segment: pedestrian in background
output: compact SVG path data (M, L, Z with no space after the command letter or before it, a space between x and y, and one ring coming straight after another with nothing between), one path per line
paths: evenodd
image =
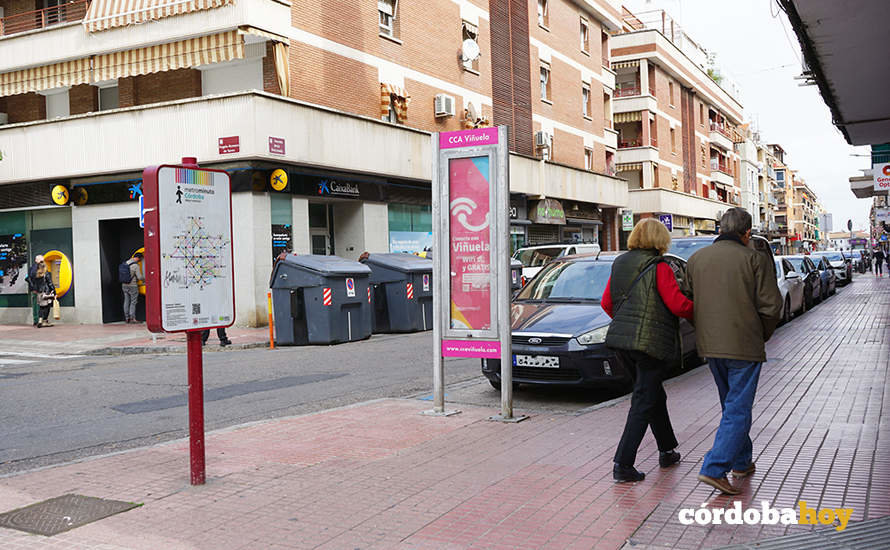
M694 316L698 354L707 360L716 384L723 413L712 448L706 455L698 479L726 494L734 495L741 492L727 480L726 474L731 471L734 477L743 478L754 473L753 450L749 433L752 421L752 409L762 363L766 360L765 343L772 335L780 319L783 303L770 257L747 246L751 237L752 217L743 208L731 208L721 218L719 236L714 243L693 254L688 263L687 275L695 300Z
M30 266L27 278L29 292L29 296L31 303L33 319L33 326L38 328L39 320L39 305L38 294L36 288L37 273L40 266L44 264L44 259L42 255L36 255L34 261L34 263Z
M221 327L216 329L218 339L221 347L225 347L233 343L228 339L225 328ZM210 331L211 330L207 329L202 332L202 346L206 344L209 339Z
M630 234L627 244L629 251L614 259L611 275L601 300L602 308L613 318L606 337L606 345L615 352L620 362L628 372L635 375L631 404L623 433L614 456L613 479L619 482L642 481L646 475L634 468L637 451L647 428L651 428L659 451L659 466L668 467L680 461L680 454L675 450L678 444L670 422L662 381L669 368L680 358L679 317L692 319L693 303L681 293L673 271L663 258L670 245L671 238L665 226L653 217L639 222Z
M141 262L143 258L143 254L138 252L129 259L124 262L119 268L119 279L122 287L123 297L123 307L126 323L131 324L139 323L136 319L136 310L139 294L138 283L144 281L144 275L141 268Z
M33 280L33 286L37 301L38 307L38 321L36 326L39 328L53 326L50 320L50 313L53 302L55 298L55 288L50 274L46 268L44 261L42 259L37 265Z
M884 251L880 248L877 248L874 253L874 265L875 273L877 277L882 277L883 265L882 265L885 259ZM890 273L890 271L887 272Z

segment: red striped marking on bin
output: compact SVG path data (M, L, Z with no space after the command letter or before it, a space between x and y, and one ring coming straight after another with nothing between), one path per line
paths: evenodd
M406 283L406 294L408 300L413 299L414 295L414 289L413 284L409 282L410 283Z
M369 303L371 303L371 289L370 285L367 289L368 304Z
M332 293L331 288L327 287L323 288L323 305L326 306L331 306L332 304Z

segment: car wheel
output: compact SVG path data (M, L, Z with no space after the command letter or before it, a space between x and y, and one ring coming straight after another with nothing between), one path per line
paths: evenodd
M808 305L807 304L808 302L806 289L804 289L804 294L803 298L801 302L801 306L798 314L796 315L799 316L805 314L808 309Z
M786 324L790 321L791 317L791 311L790 298L786 298L783 310L783 315L781 321L782 324Z
M806 293L804 306L805 310L809 310L813 308L815 300L814 293L815 289L811 289L810 291Z

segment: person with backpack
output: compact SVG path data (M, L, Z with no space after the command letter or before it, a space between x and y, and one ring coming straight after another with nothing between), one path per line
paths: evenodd
M617 482L634 482L644 480L645 474L634 468L638 449L648 427L655 437L659 454L659 467L666 468L680 462L680 454L675 450L678 444L670 421L662 382L672 364L680 359L679 318L692 319L694 310L693 302L681 292L673 271L663 257L670 247L671 237L664 224L654 218L646 218L637 223L627 241L628 251L614 260L610 277L601 300L602 309L613 319L609 326L605 342L607 347L614 351L620 363L632 376L634 384L630 407L623 433L614 456L613 479Z
M144 281L144 275L142 271L142 265L143 253L137 252L133 257L119 265L119 282L121 283L123 294L123 307L125 318L125 322L129 324L135 324L139 322L136 319L136 310L139 294L138 283Z

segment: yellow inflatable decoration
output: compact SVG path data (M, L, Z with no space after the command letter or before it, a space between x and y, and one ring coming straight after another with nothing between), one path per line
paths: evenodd
M57 298L61 298L70 290L73 280L73 267L68 257L58 250L51 250L43 254L44 260L48 272L50 272L53 283L56 289L56 294Z
M146 293L146 289L144 281L144 262L139 260L138 266L143 276L143 280L137 282L138 289L140 294L144 296ZM137 253L145 253L144 247L141 247L132 254L131 259Z

